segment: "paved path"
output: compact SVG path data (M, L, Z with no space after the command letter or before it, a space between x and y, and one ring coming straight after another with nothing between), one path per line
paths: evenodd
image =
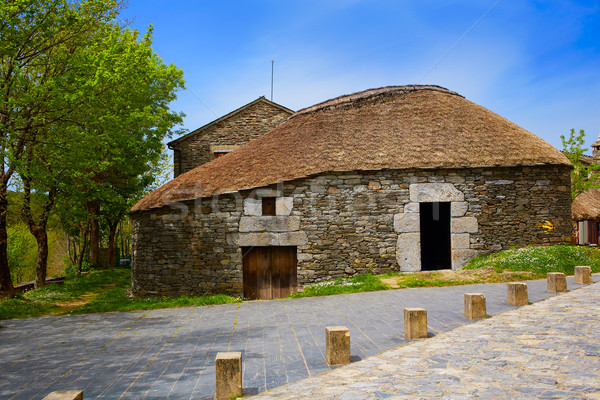
M407 343L403 335L403 308L408 307L423 307L427 309L430 334L437 335L471 322L463 317L463 292L481 292L486 295L489 315L493 316L514 309L506 303L506 284L484 284L451 287L407 289L313 298L249 302L217 306L40 318L0 321L0 399L40 399L51 391L65 389L83 389L86 399L100 398L115 399L211 399L215 391L214 359L218 351L241 351L243 355L244 393L255 394L330 370L324 360L325 326L344 325L349 327L352 340L352 360L357 361ZM546 291L546 281L528 281L530 301L537 301L554 295ZM580 287L569 277L569 289Z
M600 282L590 286L459 328L432 338L418 340L413 343L305 380L252 397L253 400L291 399L333 399L348 400L383 399L600 399Z

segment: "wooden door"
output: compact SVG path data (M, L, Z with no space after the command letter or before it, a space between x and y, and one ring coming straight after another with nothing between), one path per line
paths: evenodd
M297 251L296 247L290 246L283 246L279 247L254 247L242 248L243 256L243 285L244 297L256 299L268 299L285 297L294 292L297 286Z

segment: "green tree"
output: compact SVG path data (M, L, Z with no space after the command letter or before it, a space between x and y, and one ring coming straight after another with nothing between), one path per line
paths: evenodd
M583 161L585 136L584 130L580 130L578 134L575 133L575 129L571 129L568 138L563 135L560 136L564 154L572 163L574 168L571 175L571 194L573 199L580 194L591 188L596 188L600 187L600 182L596 176L596 171L600 170L600 164L594 162L588 163Z
M1 0L0 5L0 200L0 298L13 296L14 292L7 259L7 238L6 213L8 206L7 191L18 164L22 159L28 145L34 141L33 132L68 116L70 111L84 100L62 90L64 81L73 77L73 72L68 69L69 54L57 49L73 46L87 40L89 32L95 30L98 24L114 19L118 5L117 1L99 0L88 0L76 2L68 0Z
M18 0L0 2L0 55L2 59L0 70L0 148L3 157L0 172L0 297L12 296L14 292L6 259L6 230L7 188L16 171L22 177L24 192L23 214L31 232L37 239L39 253L35 285L44 285L47 254L46 224L58 197L70 197L57 204L84 204L87 221L76 221L92 236L98 233L97 226L102 200L110 197L113 186L139 189L134 183L149 170L149 165L160 156L161 141L181 119L181 115L171 111L168 106L183 85L182 72L173 65L166 65L151 49L151 27L141 40L138 32L121 27L114 20L122 2L107 0ZM36 217L28 205L32 193L45 193L47 202ZM78 207L75 216L83 215ZM132 181L120 186L119 181ZM97 237L92 242L97 244Z

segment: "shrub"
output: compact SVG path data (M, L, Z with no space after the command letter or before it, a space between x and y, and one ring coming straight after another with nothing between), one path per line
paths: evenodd
M35 265L37 254L37 245L35 239L26 226L22 224L7 227L8 240L7 245L7 257L13 283L17 284L24 281L33 280L35 276Z

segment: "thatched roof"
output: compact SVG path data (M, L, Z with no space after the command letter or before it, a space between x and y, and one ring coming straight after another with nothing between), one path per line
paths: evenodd
M600 219L600 190L592 188L578 195L572 203L572 218L576 221L592 220L599 221Z
M436 86L393 86L369 90L336 98L299 111L273 130L227 155L205 164L179 176L148 195L132 208L132 212L163 206L170 202L196 198L254 188L331 171L342 171L423 168L450 168L555 164L571 165L562 153L543 140L513 123L449 90Z

